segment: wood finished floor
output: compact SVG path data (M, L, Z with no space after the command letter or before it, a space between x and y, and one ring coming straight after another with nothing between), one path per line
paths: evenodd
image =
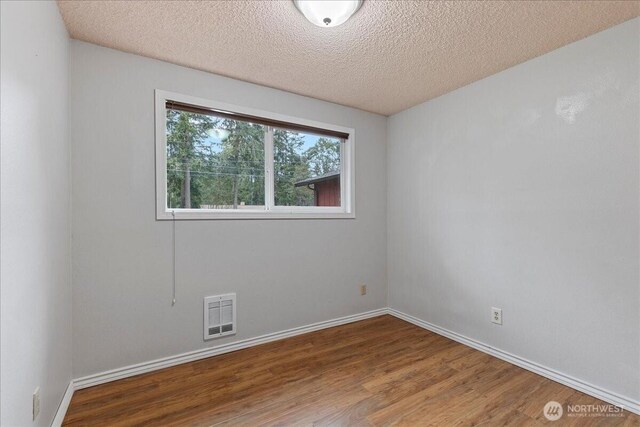
M175 426L341 425L368 426L398 425L417 426L480 425L603 425L640 426L640 417L627 412L621 417L567 418L551 423L544 418L542 409L546 402L554 400L563 404L604 404L599 400L393 317L383 316L299 336L77 391L74 395L63 425L118 426L142 425Z

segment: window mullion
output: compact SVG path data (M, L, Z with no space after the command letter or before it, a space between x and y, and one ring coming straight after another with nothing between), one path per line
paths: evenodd
M274 173L274 153L273 132L273 128L268 125L265 129L265 150L264 148L265 156L265 206L266 210L271 210L274 205L274 182L275 178Z

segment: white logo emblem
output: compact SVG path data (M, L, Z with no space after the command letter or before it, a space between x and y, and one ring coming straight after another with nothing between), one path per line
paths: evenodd
M551 421L555 421L561 418L563 414L563 408L561 404L555 401L549 401L544 407L543 411L544 415L547 419Z

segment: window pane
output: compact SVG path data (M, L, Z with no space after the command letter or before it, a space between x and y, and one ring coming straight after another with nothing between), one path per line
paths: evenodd
M241 121L219 118L207 115L167 109L167 190L168 208L215 209L264 209L264 126Z
M274 174L275 206L341 206L340 193L340 139L318 136L310 134L279 129L274 129Z

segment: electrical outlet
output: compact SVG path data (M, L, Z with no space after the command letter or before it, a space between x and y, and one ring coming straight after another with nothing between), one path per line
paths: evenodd
M40 391L39 387L37 387L34 392L32 396L32 410L33 420L35 421L40 411Z
M360 292L362 296L366 295L367 291L367 286L365 285L361 285L360 288Z
M493 307L491 309L491 322L499 325L502 325L502 309Z

